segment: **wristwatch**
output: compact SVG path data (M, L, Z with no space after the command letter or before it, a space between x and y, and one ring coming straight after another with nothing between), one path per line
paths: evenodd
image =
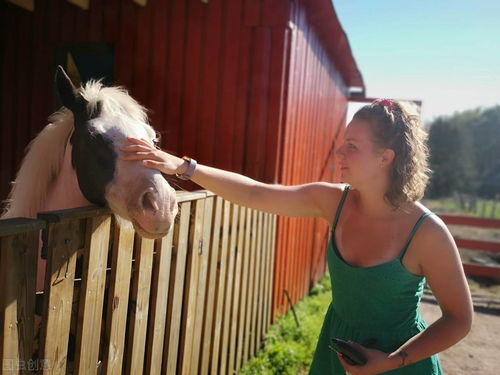
M191 178L195 171L197 164L196 160L186 156L184 156L181 158L189 163L185 172L181 174L176 174L176 177L182 180L188 180Z

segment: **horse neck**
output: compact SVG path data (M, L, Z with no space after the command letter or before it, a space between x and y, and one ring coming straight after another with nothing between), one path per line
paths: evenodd
M47 198L39 211L47 211L68 209L92 205L84 196L79 187L76 172L72 166L71 159L72 145L68 142L65 152L60 172L52 184L47 194Z

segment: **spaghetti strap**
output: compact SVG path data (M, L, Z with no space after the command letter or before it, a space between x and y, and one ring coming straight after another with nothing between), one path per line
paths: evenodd
M336 226L339 219L342 208L347 196L349 189L350 186L348 185L347 184L344 188L342 196L337 209L332 228L332 232L335 232Z
M400 254L400 258L401 260L404 256L415 234L423 221L429 216L433 214L434 213L429 211L422 214L415 224L403 249Z

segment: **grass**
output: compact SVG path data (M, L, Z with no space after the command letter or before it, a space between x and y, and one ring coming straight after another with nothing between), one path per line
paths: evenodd
M463 208L456 198L442 198L444 199L434 200L427 199L422 202L433 211L444 214L459 214L470 215L479 217L500 219L500 202L496 202L492 200L478 199L477 198L475 206L468 208Z
M265 338L264 345L257 355L245 364L240 371L239 375L288 375L307 374L312 359L323 321L324 315L331 300L331 286L328 272L312 290L310 294L294 306L300 324L298 328L291 312L279 317L269 330Z
M500 204L495 204L495 201L479 200L475 214L482 217L500 219Z

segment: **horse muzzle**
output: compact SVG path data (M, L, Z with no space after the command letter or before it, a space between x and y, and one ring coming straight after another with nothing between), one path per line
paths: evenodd
M131 210L131 220L135 230L141 236L146 238L155 239L163 237L168 233L172 226L178 211L175 193L173 189L166 194L162 194L153 188L149 187L140 195L135 208Z

